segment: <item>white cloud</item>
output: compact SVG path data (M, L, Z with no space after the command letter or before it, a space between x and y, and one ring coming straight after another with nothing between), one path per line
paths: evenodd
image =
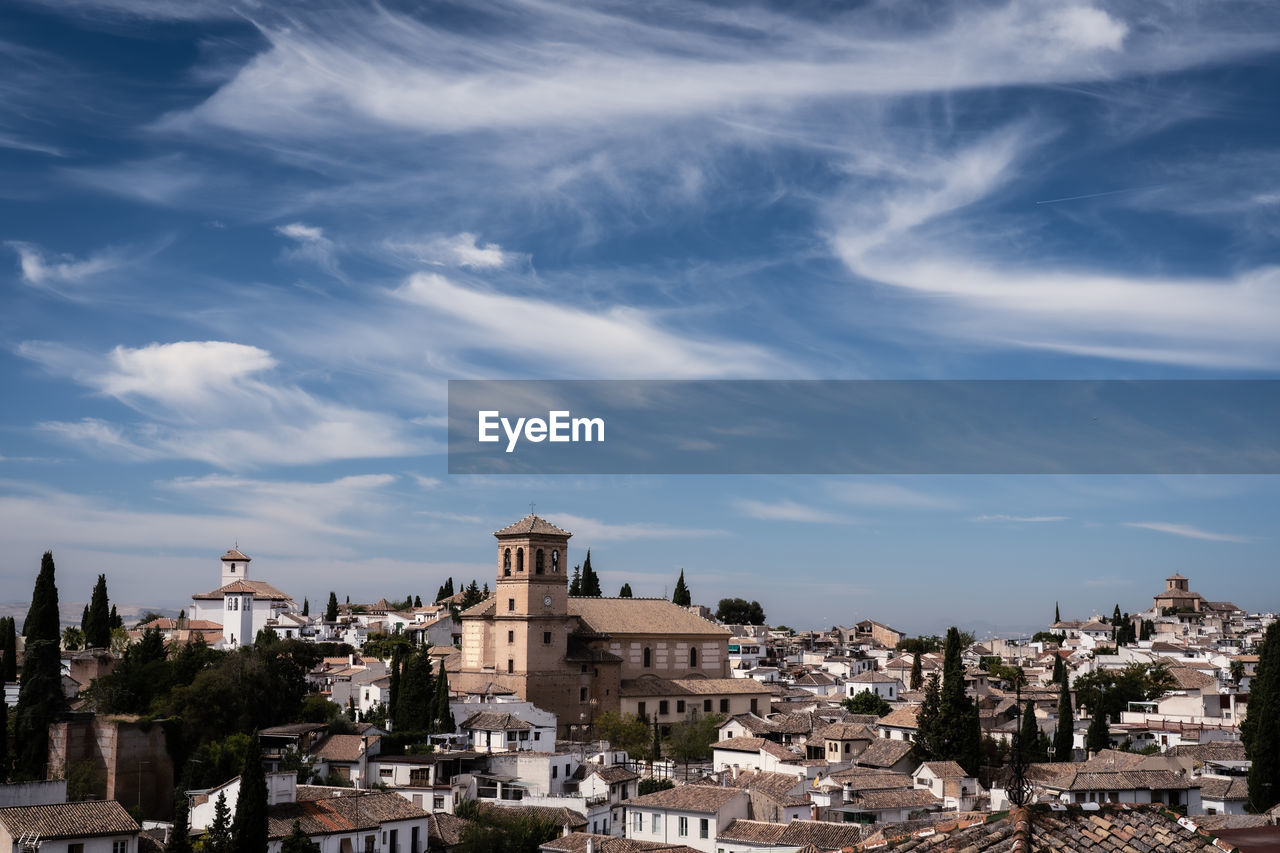
M399 419L323 400L296 386L271 383L259 375L277 366L271 354L261 348L224 341L151 344L140 348L116 347L104 360L94 354L34 341L19 346L18 353L82 384L122 401L147 417L144 422L129 427L94 419L43 423L40 427L69 440L135 458L180 458L200 460L227 470L270 464L303 464L341 459L412 455L423 451L427 445L407 435Z
M733 503L739 512L747 517L768 521L834 524L844 524L855 523L854 519L826 510L801 504L789 499L779 501L769 502L753 500L740 500Z
M296 222L277 227L276 231L282 235L301 242L318 243L329 243L321 228Z
M873 508L914 509L947 509L955 507L956 503L953 499L912 489L897 483L870 480L830 484L829 490L833 497L845 503Z
M539 299L467 288L437 273L414 274L392 294L398 299L425 309L438 323L433 334L436 344L451 343L462 352L481 343L486 350L511 353L563 372L565 377L596 376L661 378L716 377L735 375L785 375L787 367L757 346L679 334L662 326L656 313L619 305L600 312L561 306Z
M544 516L558 526L573 531L576 541L589 545L600 542L629 541L639 539L679 539L726 535L726 531L703 528L694 528L639 522L613 523L566 513L549 513Z
M1004 514L992 514L975 517L974 522L1025 523L1046 523L1059 522L1068 520L1068 516L1023 516Z
M298 222L294 222L276 227L276 232L294 241L296 246L285 253L290 259L307 261L337 277L341 277L341 272L337 263L335 243L325 235L322 228Z
M380 493L398 478L387 473L349 476L326 482L273 481L220 475L177 479L162 485L215 509L258 519L274 521L297 531L311 530L337 536L366 537L374 535L368 527L341 523L340 519L347 515L375 516L386 509Z
M1194 526L1167 522L1128 522L1124 526L1149 530L1185 538L1209 541L1237 543L1250 543L1258 540L1254 537L1212 532Z
M123 266L127 260L115 251L102 252L81 260L67 255L49 256L40 247L24 242L9 242L5 243L17 253L23 280L29 284L57 291L63 286L76 286L85 284L102 275Z

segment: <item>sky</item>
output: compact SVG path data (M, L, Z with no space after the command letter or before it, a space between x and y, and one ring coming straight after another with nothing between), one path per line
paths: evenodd
M27 602L42 552L53 549L63 602L84 602L102 571L115 601L175 611L218 583L219 555L237 543L259 577L315 604L332 590L355 601L433 594L445 578L493 580L496 530L535 510L571 532L570 566L589 549L606 594L669 595L682 569L697 603L733 596L762 601L770 623L822 628L872 617L910 632L1036 630L1052 618L1144 609L1174 570L1205 596L1261 612L1280 609L1275 527L1280 491L1275 476L450 476L444 451L448 379L1273 379L1280 376L1280 6L1219 0L915 2L398 3L175 0L15 0L0 10L0 551L0 605Z

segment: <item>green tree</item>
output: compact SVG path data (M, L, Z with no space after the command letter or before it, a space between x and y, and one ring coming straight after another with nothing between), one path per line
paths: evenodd
M310 608L309 603L309 598L304 596L304 600L301 612L301 615L305 617L309 617L309 612Z
M329 597L325 613L325 621L330 622L336 622L338 617L338 603L336 593L331 590Z
M687 763L710 759L712 755L711 745L719 740L718 729L725 717L713 714L687 719L672 725L670 735L667 740L666 753L672 759Z
M1045 748L1047 744L1042 735L1036 719L1034 703L1027 701L1024 708L1020 733L1020 744L1023 760L1028 763L1047 761L1047 755Z
M268 793L257 733L253 732L241 772L241 780L234 819L232 825L232 836L236 853L266 853L268 842Z
M632 759L647 760L652 757L652 745L649 728L646 721L635 715L610 711L599 715L593 720L595 730L600 738L607 741L615 748L625 750Z
M413 607L418 608L422 607L422 601L420 595L415 595L413 602Z
M9 719L9 712L3 689L0 689L0 784L7 782L9 773L9 748L8 741Z
M691 605L691 594L686 584L683 570L682 568L672 597L672 602L680 606L687 607Z
M673 789L676 786L673 780L664 778L662 779L650 776L641 779L638 784L638 796L642 796L660 791Z
M939 756L934 743L936 726L939 714L941 689L939 675L931 672L926 681L923 700L917 714L917 734L912 751L915 757L921 761L933 760Z
M869 690L863 690L851 697L844 698L841 703L844 708L853 714L873 714L882 717L890 713L891 708L885 700L877 694Z
M183 793L179 792L175 798L173 823L168 842L164 849L164 853L192 853L193 848L190 836L189 815L189 801Z
M432 705L435 691L431 659L425 646L407 657L403 664L394 718L398 730L404 732L427 733L431 731Z
M1053 759L1058 762L1068 762L1072 760L1074 745L1074 729L1073 725L1074 715L1070 690L1064 678L1060 684L1060 695L1057 716L1057 726L1053 740Z
M0 634L0 641L4 648L3 656L0 660L0 682L9 682L16 681L18 672L16 660L17 637L16 628L16 621L14 617L9 617L4 620L3 630Z
M580 595L583 597L598 597L602 595L602 591L599 579L596 573L592 567L590 549L588 549L582 565L582 572L580 586Z
M621 598L633 598L633 594L632 589L629 583L624 583L620 589L618 597Z
M1061 622L1060 611L1059 607L1058 602L1055 602L1055 609L1054 624Z
M735 597L720 600L717 606L715 617L718 621L724 624L764 625L765 621L765 615L763 609L758 601L748 602L744 599Z
M1054 663L1051 682L1065 684L1066 682L1066 670L1065 665L1061 656L1055 653L1054 658Z
M910 674L909 689L913 691L919 690L922 685L922 665L921 654L918 649L914 654Z
M581 597L581 564L574 566L568 589L568 595L571 597Z
M224 792L220 792L215 803L213 819L204 837L202 845L202 853L235 853L236 849L234 845L231 829L230 815Z
M123 619L118 613L115 605L113 604L110 609L109 620L112 630L122 629L124 628Z
M19 779L44 779L46 774L48 728L66 708L61 681L60 633L55 568L51 552L45 552L33 591L32 602L24 623L25 644L20 688L15 720L16 774Z
M466 589L461 605L464 610L480 603L485 597L481 592L479 586L474 578Z
M1086 748L1089 752L1096 753L1110 747L1110 735L1106 712L1099 706L1094 712L1091 722L1086 733Z
M981 733L975 704L965 692L964 683L965 672L961 659L962 643L960 631L954 626L948 630L944 646L944 663L937 718L933 723L930 735L931 747L937 760L954 760L970 774L976 774L981 760Z
M1242 726L1242 737L1247 755L1252 762L1248 777L1249 805L1254 814L1265 812L1280 802L1280 621L1271 623L1266 632L1259 653L1259 660L1250 684L1250 698L1247 716Z
M457 726L450 707L450 694L447 674L442 663L435 678L435 687L431 713L432 725L432 731L436 733L452 733L456 731Z
M74 626L68 626L63 630L60 642L63 649L70 651L77 651L85 648L85 640L84 633L78 628Z
M280 853L320 853L321 849L319 845L313 842L308 835L302 831L299 820L294 820L291 832L283 838Z
M397 645L392 650L390 666L388 693L388 716L393 724L396 724L395 715L398 704L401 681L403 676L403 660L406 647Z
M553 819L532 815L515 814L500 808L476 806L463 808L455 814L469 821L460 834L459 853L537 853L541 845L559 836L562 830Z
M106 579L105 574L100 574L93 590L84 629L85 636L88 647L93 648L109 648L110 641L111 621Z
M1141 702L1154 700L1175 687L1177 683L1164 663L1148 664L1134 662L1121 669L1099 669L1077 678L1074 685L1077 705L1091 714L1100 707L1111 720L1118 720L1121 712L1127 710L1130 702Z

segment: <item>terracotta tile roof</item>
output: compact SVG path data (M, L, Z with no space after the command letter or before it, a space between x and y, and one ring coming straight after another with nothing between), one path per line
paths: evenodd
M0 808L0 822L12 837L35 835L44 840L135 834L140 831L139 825L117 801L87 801L79 802Z
M268 836L275 840L291 833L294 820L299 822L303 832L310 836L328 835L373 828L385 822L427 817L427 813L396 792L362 792L275 805L268 808Z
M627 697L706 695L765 695L769 690L762 684L751 679L716 678L665 679L649 676L622 681L620 696Z
M226 552L221 559L225 561L237 561L250 562L251 558L242 553L238 548L233 548Z
M917 715L919 710L919 706L909 706L896 709L884 717L880 718L878 725L882 727L886 726L913 729L917 727Z
M778 845L780 837L786 828L785 824L742 819L734 819L717 832L717 841L732 841L760 845Z
M891 767L895 765L910 753L913 747L911 742L897 739L877 738L861 754L855 757L855 763L867 767Z
M589 845L598 853L669 853L698 853L696 849L684 845L625 838L607 835L595 835L583 832L575 832L543 843L539 849L551 853L585 853Z
M727 787L694 784L681 786L633 798L624 802L628 807L656 808L707 814L714 814L734 799L746 796L744 791Z
M256 598L286 601L292 601L290 596L274 587L264 581L248 580L236 580L217 589L207 593L193 595L191 598L201 600L223 598L225 593L252 593Z
M1083 770L1074 768L1053 779L1043 779L1040 783L1047 787L1070 791L1113 790L1185 790L1193 786L1184 775L1166 770Z
M855 791L909 789L914 787L913 779L905 773L874 771L858 768L852 768L831 774L829 780L842 788L847 787Z
M813 738L818 738L836 740L859 740L872 741L880 739L864 725L855 723L835 722L824 727L813 733Z
M872 670L860 673L848 679L849 682L858 683L901 683L900 679L896 677L888 675L882 672Z
M768 733L773 733L777 730L773 722L750 713L733 715L724 725L730 722L736 722L748 732L759 734Z
M495 537L500 537L533 534L571 537L572 534L535 515L531 514L520 520L509 525L494 533Z
M896 789L888 790L867 790L855 792L853 805L871 811L896 808L923 808L934 805L942 805L942 801L935 797L927 788L912 788L903 790Z
M739 773L736 779L731 773L726 772L724 782L725 787L747 790L760 793L782 805L797 805L806 802L801 792L806 782L802 777L790 774L770 772L759 770L748 770Z
M493 711L480 711L473 714L460 724L460 728L491 731L528 731L534 727L529 723L511 714Z
M1242 761L1247 760L1246 750L1243 743L1219 743L1189 744L1180 745L1170 748L1168 754L1178 757L1186 756L1203 761Z
M1205 776L1200 778L1201 798L1219 800L1223 799L1248 801L1248 782L1246 777L1211 777Z
M427 845L434 849L438 846L454 847L460 844L462 831L470 822L446 812L432 812L428 821L428 837L433 844Z
M577 617L587 630L605 634L662 634L682 636L704 636L727 640L730 635L728 630L684 608L664 599L636 598L568 598L568 614Z
M592 774L597 776L603 781L610 784L632 781L640 778L639 774L624 767L619 765L612 765L603 767L596 767L591 770Z
M856 824L796 819L785 825L784 830L779 839L781 845L803 845L816 847L820 850L838 850L857 844L865 831L864 827Z
M1105 807L1097 812L1085 812L1071 806L1065 811L1056 812L1037 807L1033 813L1034 849L1048 851L1088 851L1092 853L1118 853L1136 850L1175 853L1220 852L1209 837L1192 831L1154 808L1142 807L1119 808ZM903 842L892 847L894 853L917 851L933 853L980 853L1010 850L1014 826L1009 816L989 821L977 821L959 828L939 828L937 834L922 838L907 836ZM893 839L892 826L883 831L884 838Z
M968 775L960 765L954 761L933 761L926 762L921 766L926 768L937 778L943 779L950 778L966 778Z
M718 749L745 752L758 752L768 741L762 738L754 737L738 736L724 739L712 744L712 749Z
M1215 689L1217 685L1216 679L1190 666L1183 666L1176 665L1168 667L1168 670L1175 680L1179 689L1188 690L1194 689L1205 690Z
M317 748L313 749L310 754L321 760L333 762L359 762L362 752L363 740L362 736L353 734L332 734ZM376 752L375 746L381 738L375 736L368 738L368 746Z
M557 827L569 826L571 830L587 826L587 819L585 815L567 808L560 807L525 805L499 805L491 803L481 803L479 807L482 813L490 811L506 815L513 815L523 818L534 818L552 821Z

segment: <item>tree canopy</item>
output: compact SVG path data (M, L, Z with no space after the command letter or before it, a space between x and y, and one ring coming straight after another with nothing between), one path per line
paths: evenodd
M84 626L85 639L88 647L93 648L106 648L110 645L111 621L106 579L105 574L100 574L93 589Z
M1280 802L1280 622L1273 622L1265 633L1255 674L1251 681L1248 713L1242 727L1242 737L1247 755L1252 762L1248 778L1250 809L1255 813L1263 813Z
M724 624L736 624L763 625L765 621L765 614L762 607L758 601L747 602L744 598L724 598L719 601L715 615L716 620Z
M686 583L683 569L681 569L672 597L672 602L683 607L687 607L692 604L691 593Z
M860 714L873 714L882 717L890 713L891 707L883 698L870 690L863 690L851 697L844 698L841 703L843 707L851 713Z

